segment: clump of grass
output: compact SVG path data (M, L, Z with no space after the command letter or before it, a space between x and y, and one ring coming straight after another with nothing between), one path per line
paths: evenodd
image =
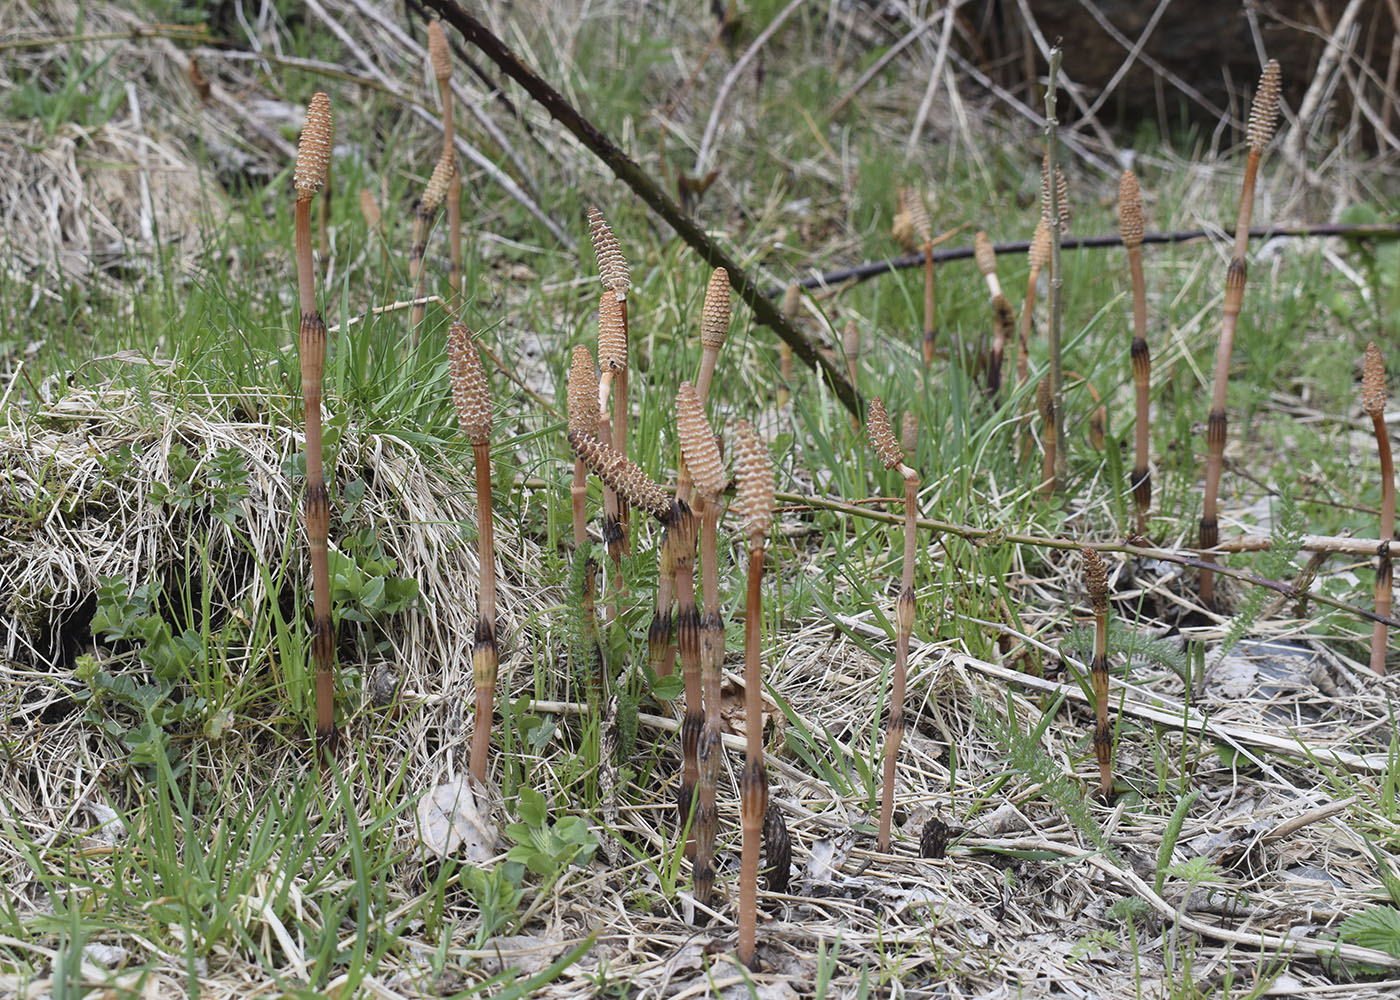
M908 653L915 612L915 595L913 581L917 527L917 507L918 473L905 464L905 452L895 439L883 401L877 396L870 401L867 416L867 432L871 446L887 469L898 470L904 480L905 532L901 582L896 604L896 651L886 736L878 848L882 853L889 850L894 804L896 762L905 727L904 709Z
M443 158L451 160L452 176L446 195L450 260L450 273L449 284L453 301L461 292L462 258L460 204L460 174L457 168L454 137L453 97L451 87L451 62L449 46L440 22L432 19L428 25L428 47L431 65L438 84L442 109L444 141Z
M691 474L696 498L695 510L701 521L701 552L703 604L700 620L700 670L704 720L698 744L699 794L693 826L696 840L694 891L699 902L707 902L713 887L714 871L712 862L718 819L716 796L721 750L720 733L720 710L722 667L725 649L724 622L719 605L717 529L720 511L719 496L727 481L717 442L704 413L697 391L691 383L683 382L677 396L677 423L681 449Z
M493 536L490 448L492 417L488 379L467 327L458 321L450 327L448 341L449 370L454 404L462 430L473 446L477 499L480 577L477 624L472 649L473 676L476 695L476 715L470 754L470 772L480 782L485 784L499 660L495 621L496 615L495 559Z
M1135 463L1130 477L1137 515L1137 531L1141 536L1147 533L1152 490L1149 463L1150 352L1146 337L1147 323L1144 267L1141 247L1144 233L1144 220L1138 180L1132 170L1125 170L1120 179L1118 207L1121 239L1129 260L1133 292L1133 337L1131 345L1131 361L1136 398Z
M1261 75L1251 107L1247 132L1250 147L1242 187L1232 256L1227 270L1222 322L1217 348L1211 405L1207 425L1208 462L1206 472L1203 511L1200 524L1200 547L1207 551L1218 544L1217 500L1227 428L1226 403L1229 369L1235 331L1242 303L1247 274L1246 255L1258 166L1275 129L1281 86L1281 75L1278 61L1270 60ZM1214 607L1214 573L1207 568L1200 571L1200 600L1208 607ZM1202 560L1214 561L1209 552L1203 552Z
M1084 579L1089 595L1095 619L1094 648L1090 666L1091 680L1095 699L1096 721L1093 743L1100 774L1100 795L1106 802L1111 799L1113 782L1112 765L1112 733L1108 720L1108 667L1107 654L1109 605L1106 567L1098 552L1086 546L1082 551Z
M745 619L745 765L741 782L741 811L742 845L738 945L739 960L755 969L756 902L761 830L768 807L768 781L763 752L762 667L762 580L765 557L765 542L771 528L775 497L772 462L767 450L746 420L738 422L735 429L735 468L738 484L736 504L748 544L748 562Z
M1383 357L1375 341L1368 343L1365 354L1362 389L1363 407L1371 418L1377 442L1381 471L1382 495L1379 550L1375 584L1375 611L1379 616L1388 617L1391 609L1393 567L1388 545L1394 540L1395 520L1395 494L1393 462L1388 431L1385 425L1384 412L1387 395ZM1373 626L1370 667L1378 675L1386 674L1387 625L1378 620Z
M325 479L322 438L321 409L326 358L326 326L316 304L311 239L310 212L313 200L326 182L333 140L333 124L330 100L324 92L318 92L311 98L299 143L294 175L296 193L295 240L299 301L299 345L305 427L305 457L306 475L305 520L313 577L314 620L311 645L315 669L316 709L316 739L323 756L329 753L335 738L334 686L335 631L332 619L328 546L329 500Z

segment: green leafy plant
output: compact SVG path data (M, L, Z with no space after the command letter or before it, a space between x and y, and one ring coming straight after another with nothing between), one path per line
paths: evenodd
M480 921L475 941L475 948L482 948L488 939L495 935L517 912L523 895L522 881L524 866L521 862L507 861L486 869L466 866L461 872L462 882L478 908Z
M167 459L172 485L157 482L152 485L147 495L149 502L168 506L185 513L204 513L232 527L247 515L243 503L249 497L248 478L244 455L232 448L218 449L203 466L183 444L171 446Z
M546 880L546 885L551 885L571 864L586 865L599 845L582 816L564 816L553 823L549 823L547 803L543 795L533 789L521 787L517 802L518 822L508 825L506 833L517 844L508 851L508 858Z

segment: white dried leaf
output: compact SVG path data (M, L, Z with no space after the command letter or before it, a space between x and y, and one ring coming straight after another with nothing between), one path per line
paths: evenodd
M418 838L425 852L444 858L454 854L471 863L484 864L494 857L497 832L491 817L491 798L488 792L468 775L462 775L432 789L420 798L417 806Z

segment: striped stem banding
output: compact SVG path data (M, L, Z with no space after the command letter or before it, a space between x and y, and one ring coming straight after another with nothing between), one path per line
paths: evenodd
M915 595L913 583L917 529L917 499L918 479L913 470L904 469L905 535L900 593L896 605L897 636L889 714L886 730L883 785L877 849L886 853L890 847L895 795L896 764L905 729L905 703L908 655L915 614Z
M1270 60L1263 71L1251 108L1248 132L1250 147L1245 168L1231 260L1228 266L1220 335L1217 347L1211 406L1207 429L1208 458L1199 545L1205 550L1218 542L1217 497L1223 468L1223 454L1227 430L1225 414L1229 368L1235 332L1247 277L1246 256L1258 168L1265 148L1272 135L1277 115L1280 86L1280 69L1276 60ZM1214 573L1207 568L1200 571L1200 600L1208 607L1214 607ZM1214 561L1210 553L1202 552L1202 561Z
M473 674L476 694L476 716L470 755L470 771L480 781L485 782L499 661L499 650L496 637L496 603L490 455L489 442L480 440L473 443L478 499L479 558L481 578L478 603L478 621L475 632L472 653Z

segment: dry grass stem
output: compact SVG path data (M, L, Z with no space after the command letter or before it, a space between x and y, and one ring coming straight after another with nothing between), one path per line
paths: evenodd
M317 743L323 758L330 753L335 734L334 688L335 632L332 619L328 543L330 513L323 458L321 412L326 355L326 326L316 304L310 225L310 205L326 181L333 140L333 125L330 99L319 91L310 100L298 149L294 175L296 194L295 231L299 302L299 344L305 426L305 455L306 475L305 520L313 577L314 620L311 647L315 670Z
M1232 255L1227 269L1221 329L1217 346L1211 405L1207 425L1208 458L1199 540L1201 549L1208 550L1218 544L1217 502L1227 428L1226 406L1229 370L1235 332L1247 277L1246 255L1258 168L1265 148L1272 136L1276 124L1281 83L1280 67L1276 60L1270 60L1262 73L1251 107L1248 128L1249 150L1242 187ZM1200 600L1208 607L1214 607L1214 573L1207 568L1200 571ZM1208 551L1201 554L1204 561L1214 561Z
M472 648L473 675L476 695L476 715L470 754L470 772L480 783L485 784L499 662L499 650L496 633L496 591L490 451L492 416L488 379L467 327L459 322L451 325L448 338L449 371L454 404L462 430L473 446L477 495L480 578L478 617Z
M1135 433L1135 462L1131 475L1131 486L1135 501L1138 535L1147 535L1152 490L1149 457L1150 350L1147 340L1146 292L1142 250L1144 219L1138 181L1132 170L1125 170L1120 178L1118 208L1121 238L1129 260L1133 293L1133 336L1131 344L1131 361L1136 400Z
M1392 583L1393 571L1390 544L1394 540L1395 522L1395 490L1393 462L1389 436L1383 415L1387 397L1385 369L1382 354L1376 342L1368 342L1364 359L1362 397L1363 407L1371 418L1376 438L1380 464L1382 491L1380 538L1375 585L1375 612L1388 618L1392 605ZM1386 674L1387 626L1379 621L1374 623L1370 655L1370 668L1377 676Z

